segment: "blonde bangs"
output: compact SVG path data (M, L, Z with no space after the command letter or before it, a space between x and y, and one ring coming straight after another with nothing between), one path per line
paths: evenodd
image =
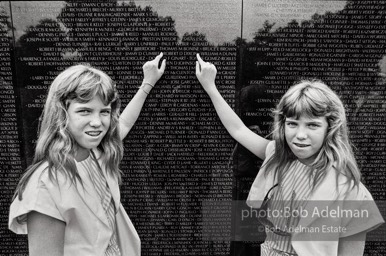
M117 91L115 87L115 83L105 74L96 70L92 70L89 68L91 70L85 70L76 80L74 85L76 89L72 92L69 93L74 95L67 98L72 99L82 103L92 100L95 96L99 96L104 104L107 105L114 102L118 99Z
M313 117L328 116L330 111L331 111L329 106L331 102L325 94L321 91L316 88L313 88L310 86L305 85L302 89L296 92L287 94L288 95L284 102L281 113L283 116L297 119L301 116Z

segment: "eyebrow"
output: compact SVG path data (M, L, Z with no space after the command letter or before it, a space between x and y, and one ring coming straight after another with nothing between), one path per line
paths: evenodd
M92 107L84 106L76 106L75 109L76 110L83 109L90 110L94 109ZM102 108L100 109L102 110L112 110L111 106L107 106Z
M79 109L90 109L92 108L85 106L81 105L79 106L75 106L74 110L75 108L76 110Z
M285 122L297 122L298 120L297 119L287 118L286 117Z
M322 124L323 122L321 120L315 119L311 119L310 121L306 121L307 124L312 123ZM298 119L286 118L285 122L299 122L299 121Z

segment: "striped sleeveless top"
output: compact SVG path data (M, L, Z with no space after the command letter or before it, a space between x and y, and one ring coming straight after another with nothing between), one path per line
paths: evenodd
M97 193L99 195L101 204L104 210L109 223L109 225L112 231L112 236L106 249L104 253L105 256L121 256L118 244L116 231L115 210L114 202L109 188L105 177L93 153L91 151L89 157L82 161L77 163L77 167L79 171L86 172L88 176L92 182Z
M272 190L271 199L268 206L272 214L269 214L268 219L273 223L275 227L283 231L291 232L298 224L300 217L297 216L296 211L300 207L304 207L307 199L309 197L311 190L311 185L309 177L309 167L296 160L290 165L288 170L282 180L282 184L280 184ZM261 246L261 256L268 256L291 255L297 255L291 244L291 236L285 236L277 234L268 229L266 229L267 236L265 241Z

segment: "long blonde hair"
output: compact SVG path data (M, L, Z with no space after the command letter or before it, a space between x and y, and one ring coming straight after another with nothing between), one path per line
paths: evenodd
M289 88L278 104L274 113L274 128L272 133L276 148L275 152L271 158L267 160L265 171L268 172L272 170L280 183L283 176L288 169L288 165L297 159L287 144L285 137L285 121L286 117L298 119L302 115L313 117L326 117L328 124L328 130L321 149L311 166L310 179L311 179L313 188L325 177L327 170L334 168L339 172L348 177L348 182L353 181L356 187L359 183L361 178L361 174L356 162L348 134L348 130L344 105L336 93L331 90L328 86L321 81L317 80L304 80Z
M41 119L41 123L39 129L39 136L37 142L33 161L22 177L15 191L14 199L17 195L21 201L22 194L29 179L36 169L44 162L48 162L49 179L53 180L57 179L57 173L64 174L74 184L82 181L77 171L74 157L76 154L76 142L68 130L68 114L67 110L71 101L75 100L82 103L88 102L98 95L105 105L111 104L111 120L109 129L98 147L101 153L101 157L108 171L117 176L120 183L121 175L119 168L119 164L123 155L123 148L119 133L119 120L120 102L115 84L107 74L86 64L79 64L68 68L59 74L52 83L49 90Z

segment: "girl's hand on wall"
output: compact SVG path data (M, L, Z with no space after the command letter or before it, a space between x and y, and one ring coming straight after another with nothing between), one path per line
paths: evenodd
M159 63L163 55L162 51L160 54L156 56L153 60L147 62L142 66L144 75L143 83L148 83L154 86L159 79L160 79L164 72L166 65L166 59L163 60L160 69L159 67Z
M215 79L217 71L215 65L214 65L209 62L207 62L203 61L199 54L197 54L196 69L196 75L199 81L203 87L205 91L209 92L208 91L216 88L215 83Z

